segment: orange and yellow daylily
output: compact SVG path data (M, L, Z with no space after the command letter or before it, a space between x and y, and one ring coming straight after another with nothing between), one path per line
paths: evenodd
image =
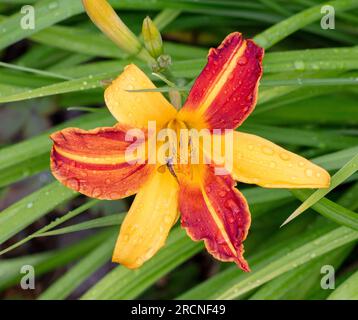
M330 176L325 170L302 157L287 150L263 138L250 134L233 131L233 163L227 173L222 175L215 174L215 154L208 152L214 163L206 163L166 166L155 163L126 161L125 153L131 142L126 141L125 137L128 130L135 128L148 132L148 121L156 121L157 129L170 128L176 130L183 128L207 129L217 139L224 139L224 135L213 134L214 129L235 129L249 116L256 104L259 83L262 73L262 61L264 50L250 40L245 40L238 31L227 36L220 46L209 51L207 64L195 82L184 105L178 112L160 92L141 89L156 89L151 80L134 64L129 64L105 91L105 101L109 110L118 122L115 126L99 128L88 131L75 128L68 128L50 135L54 143L51 155L51 168L55 177L66 186L92 198L115 200L137 194L121 227L113 255L113 261L131 268L138 268L155 254L164 244L172 227L180 215L182 226L194 241L204 240L208 252L221 261L232 261L245 271L249 271L249 266L243 256L243 242L247 235L251 222L249 208L244 196L235 187L237 181L253 184L269 188L325 188L329 186ZM139 144L148 145L147 134Z

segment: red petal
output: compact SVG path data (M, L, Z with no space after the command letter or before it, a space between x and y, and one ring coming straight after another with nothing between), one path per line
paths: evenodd
M215 175L213 167L209 166L203 166L194 168L192 178L187 177L180 177L179 206L182 218L182 225L193 240L204 240L208 252L218 259L224 261L234 261L243 271L249 271L249 267L243 256L243 247L242 243L245 239L250 225L250 212L246 201L242 194L235 187L235 182L229 175L221 176Z
M51 137L54 142L51 154L51 169L54 176L62 183L66 186L79 192L91 197L101 199L119 199L137 193L138 190L147 179L154 167L143 163L131 164L124 160L125 150L131 142L125 141L125 130L118 126L107 128L100 128L88 131L75 128L69 128L52 134Z
M209 53L207 64L195 82L190 92L187 100L179 115L180 119L192 124L195 127L201 127L221 129L230 129L235 128L241 124L249 115L255 107L257 96L258 86L262 73L262 59L264 54L264 50L258 46L251 40L244 40L238 31L227 36L220 46L216 49L211 49Z

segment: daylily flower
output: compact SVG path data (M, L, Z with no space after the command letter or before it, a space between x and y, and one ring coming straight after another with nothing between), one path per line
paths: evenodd
M147 162L140 164L125 161L125 152L131 142L125 141L125 135L128 129L137 128L147 131L148 121L155 120L158 129L170 127L175 130L185 127L190 128L225 129L235 129L249 116L256 104L259 80L262 74L262 60L264 51L251 40L244 40L240 32L229 34L218 48L210 50L207 64L195 82L183 107L178 112L160 92L135 92L131 90L154 89L154 84L138 67L132 64L126 67L122 74L105 90L105 100L109 110L119 123L114 126L87 131L75 128L68 128L50 135L54 143L51 156L51 168L54 175L64 185L90 197L114 200L137 194L120 230L112 260L131 268L137 268L150 258L164 245L170 230L181 213L181 224L193 240L204 240L207 251L221 261L234 261L242 270L249 271L249 266L243 256L243 242L247 235L250 224L250 214L248 205L244 197L235 187L235 180L270 188L323 188L329 186L330 176L325 170L300 156L288 151L265 139L251 134L234 131L233 157L232 170L225 175L215 175L214 164L176 165L161 166ZM147 140L138 142L146 144Z

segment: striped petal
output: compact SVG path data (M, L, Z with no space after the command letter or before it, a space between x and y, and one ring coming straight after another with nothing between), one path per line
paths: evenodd
M122 124L137 128L147 128L149 121L156 121L157 128L161 128L167 123L174 118L176 114L176 110L165 98L160 92L132 92L129 90L151 89L155 89L155 85L151 81L136 65L132 64L127 66L122 74L116 79L112 83L105 91L105 100L108 108L115 118Z
M262 73L262 60L264 52L262 48L258 47L252 40L243 40L241 33L236 32L227 36L221 45L216 49L211 49L209 53L207 64L197 79L189 94L188 98L184 106L179 113L179 118L194 127L199 128L205 128L228 129L235 128L241 124L249 115L255 107L257 96L258 86Z
M250 224L250 212L246 201L242 194L235 187L235 182L229 175L223 176L215 175L213 167L201 165L203 166L193 166L191 176L180 176L179 208L180 208L182 225L193 240L204 240L208 252L218 259L224 261L232 261L245 271L249 271L249 267L243 256L243 242L247 235Z
M242 182L255 184L269 188L327 188L330 184L330 176L327 171L308 160L277 145L263 138L250 134L239 132L233 132L233 151L231 156L226 158L225 166L232 174L235 179ZM221 154L220 156L216 150L212 151L213 162L223 164L225 144L225 135L213 135L213 145L220 146L220 143L214 141L216 139L221 140ZM220 161L216 160L221 157ZM205 151L206 155L209 152Z
M137 195L121 227L119 235L112 258L113 262L121 263L129 268L138 268L146 261L152 257L165 243L166 239L171 228L178 218L178 184L176 180L167 169L164 171L156 171L148 181L141 189Z
M69 128L52 134L51 138L54 142L51 154L51 169L53 174L61 183L70 188L91 197L101 199L119 199L136 193L141 186L147 179L150 174L153 170L153 166L147 165L143 159L128 158L125 153L128 147L132 142L125 141L126 130L117 125L117 126L105 128L100 128L88 131L75 128ZM146 142L138 141L138 144L144 147Z

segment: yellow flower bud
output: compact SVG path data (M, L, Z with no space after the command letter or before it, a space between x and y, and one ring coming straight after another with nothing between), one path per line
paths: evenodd
M123 22L119 17L114 10L106 0L82 0L85 9L88 15L95 25L109 38L115 43L125 52L131 55L136 55L144 60L148 61L151 59L148 54L148 53L142 46L139 40Z

